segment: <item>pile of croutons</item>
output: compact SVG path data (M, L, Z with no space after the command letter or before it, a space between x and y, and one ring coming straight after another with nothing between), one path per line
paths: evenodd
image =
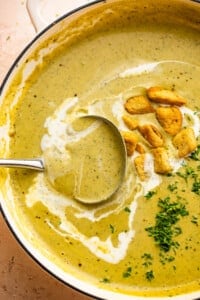
M154 159L154 171L159 174L166 174L173 170L170 164L165 142L165 137L170 137L173 145L177 150L177 156L181 158L185 157L197 148L197 143L194 132L192 127L183 128L183 118L179 107L186 104L186 100L178 95L175 91L170 90L159 87L151 87L146 90L146 95L141 95L130 97L125 101L124 106L126 113L123 117L123 120L129 130L121 132L125 142L128 156L132 156L136 150L139 153L134 160L136 170L141 180L144 181L148 179L148 175L145 170L145 161L146 149L141 141L143 140L147 143ZM165 136L162 133L158 127L152 123L140 125L139 118L134 118L134 115L148 114L150 113L155 114L156 119L166 134Z

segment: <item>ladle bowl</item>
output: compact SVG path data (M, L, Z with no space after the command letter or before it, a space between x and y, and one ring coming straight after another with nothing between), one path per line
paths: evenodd
M106 200L112 196L118 189L121 185L125 174L126 166L126 157L127 157L125 144L120 132L116 126L112 122L105 118L101 116L93 115L87 115L76 119L79 120L86 120L90 119L94 121L100 121L102 125L110 131L110 134L114 136L115 148L113 144L109 147L104 152L111 157L115 154L116 150L119 153L118 158L120 158L120 162L113 162L114 164L119 163L119 169L117 173L114 165L110 166L101 163L102 168L98 173L102 175L98 175L92 170L93 166L89 169L88 175L93 183L92 188L87 189L87 197L80 196L80 192L74 192L74 198L80 202L92 204L101 202ZM47 168L48 162L46 163L44 158L43 157L30 159L25 158L15 159L7 158L9 159L0 159L0 167L13 168L22 168L45 172L48 178L49 173ZM92 148L96 147L95 153L88 147L88 152L90 152L85 155L95 156L97 152L102 157L102 151L99 151L100 147L102 147L102 144L98 142L98 135L95 137L96 141ZM94 194L94 191L98 191L98 186L100 182L102 187L101 192ZM109 176L103 176L108 168L109 170ZM78 168L75 173L79 173ZM103 139L106 139L105 135ZM115 180L111 180L114 178L115 176ZM99 177L97 180L97 176ZM93 196L96 195L96 197Z

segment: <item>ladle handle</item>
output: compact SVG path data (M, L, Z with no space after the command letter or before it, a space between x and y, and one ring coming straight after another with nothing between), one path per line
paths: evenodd
M50 0L46 1L36 0L27 0L26 3L27 10L29 14L30 18L37 33L41 31L57 19L65 14L78 8L86 5L92 2L94 2L94 0L74 0L70 1L66 0L58 1ZM45 17L45 12L48 12L46 16Z
M27 0L26 4L27 10L29 14L29 16L36 31L37 32L39 32L43 30L48 24L44 19L42 16L41 11L41 1L39 0Z
M0 159L0 167L15 168L20 168L36 170L40 171L44 171L44 164L42 160L43 159Z

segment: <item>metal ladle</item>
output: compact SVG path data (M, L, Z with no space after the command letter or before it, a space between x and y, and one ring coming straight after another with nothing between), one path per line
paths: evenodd
M109 130L114 134L117 139L117 146L119 147L121 156L121 160L119 173L117 175L118 177L116 183L111 192L109 192L105 197L105 190L104 192L104 196L100 197L97 199L91 199L90 196L86 199L79 197L74 197L81 202L90 204L99 203L109 198L118 190L121 185L125 175L127 154L126 149L126 147L124 141L118 129L112 122L105 118L101 116L93 115L87 115L79 118L90 118L96 120L102 121L103 126L108 126ZM42 158L27 159L21 158L23 159L0 159L0 167L13 168L18 168L29 169L37 171L45 171L46 169L44 161ZM92 175L96 177L96 174Z

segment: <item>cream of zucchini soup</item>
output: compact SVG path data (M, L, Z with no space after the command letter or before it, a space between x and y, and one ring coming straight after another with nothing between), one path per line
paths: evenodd
M200 28L181 23L176 25L175 20L163 18L159 26L149 19L148 24L133 18L129 14L123 19L119 17L118 23L107 22L103 15L101 26L80 36L71 37L72 41L68 42L64 31L54 37L54 41L61 44L45 58L29 79L25 87L16 101L16 88L22 78L22 74L17 75L11 88L6 95L8 103L14 103L10 106L9 153L8 157L43 157L46 167L45 173L17 169L1 170L2 180L7 173L14 198L12 202L13 217L17 219L23 233L47 257L65 272L69 273L108 290L121 292L128 295L151 296L172 296L199 290L200 286L200 93L199 85L200 71ZM127 153L126 174L120 187L110 198L98 204L84 204L77 200L77 195L87 196L88 191L92 189L94 176L90 176L92 171L96 173L94 197L104 189L109 189L115 181L114 176L109 176L111 170L117 173L120 167L120 154L112 134L92 120L76 122L77 117L96 115L105 117L117 126L125 142ZM39 59L40 48L26 63ZM116 146L116 150L111 157L105 150ZM4 126L6 115L1 115L1 126ZM102 178L106 178L107 186L102 186ZM6 148L1 144L1 153Z

